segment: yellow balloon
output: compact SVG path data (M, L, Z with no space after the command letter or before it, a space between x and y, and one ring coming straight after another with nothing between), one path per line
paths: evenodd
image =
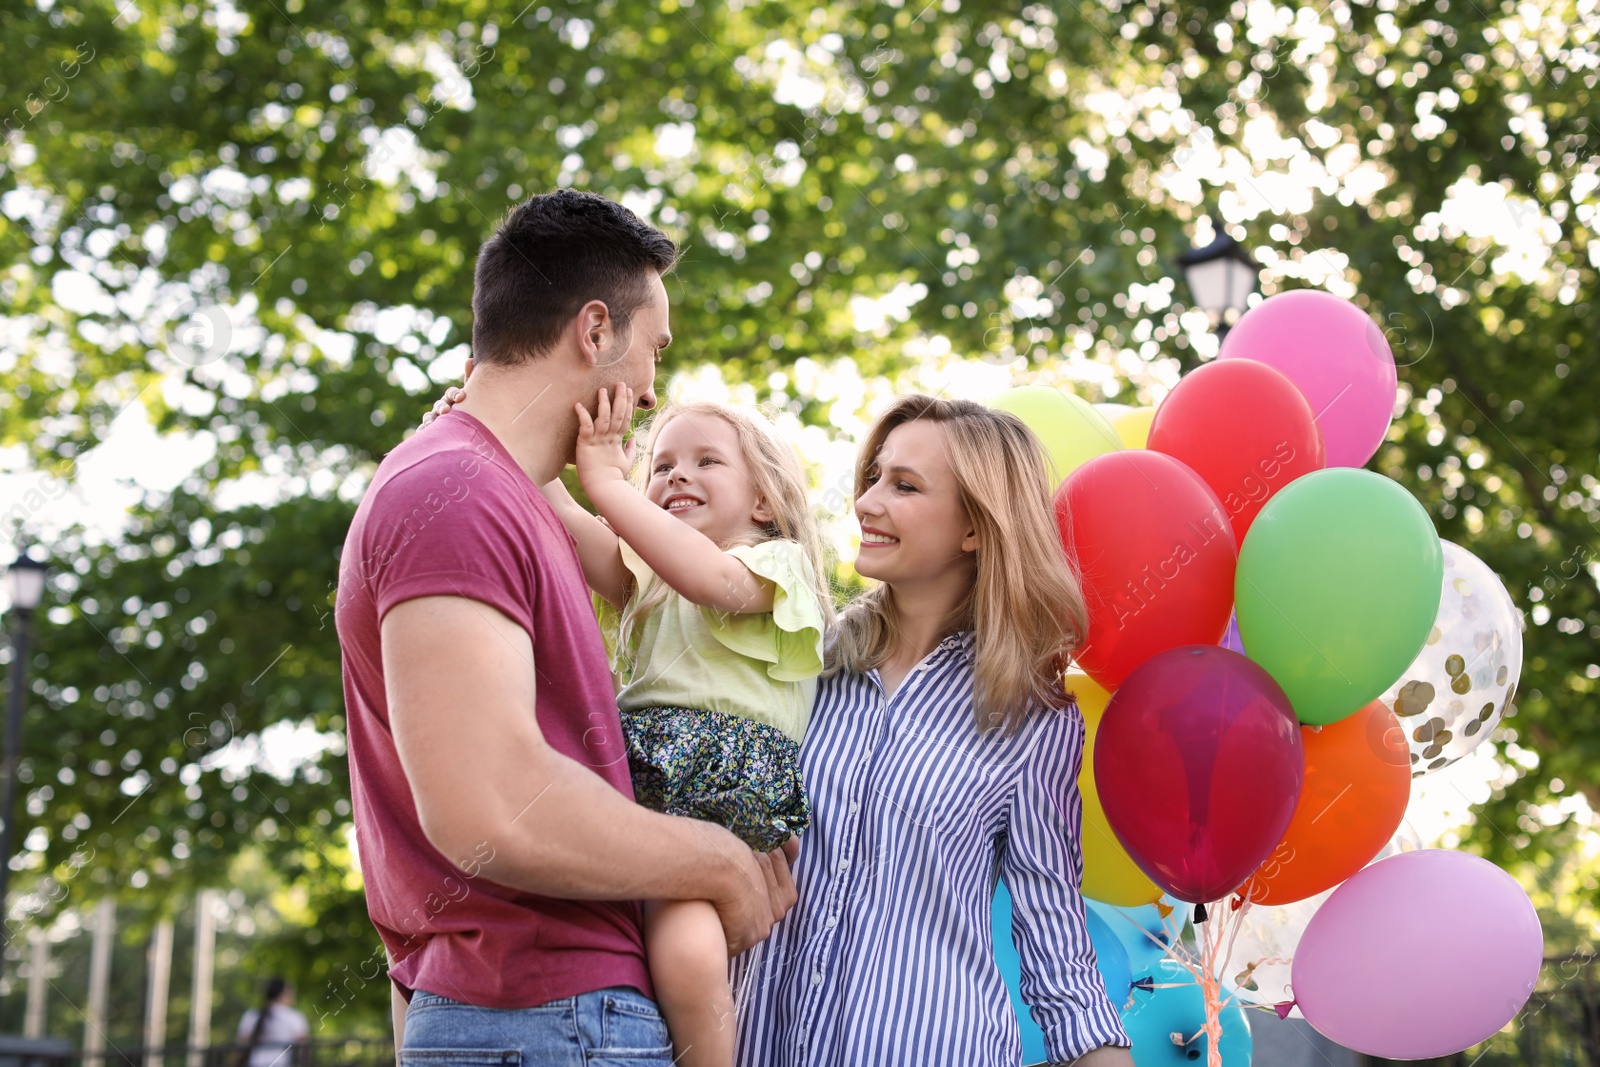
M1085 897L1118 907L1132 907L1156 902L1162 895L1162 890L1149 880L1123 849L1105 818L1093 776L1093 746L1098 727L1110 697L1109 693L1084 674L1072 669L1064 679L1066 690L1075 696L1086 725L1084 753L1078 783L1083 805L1081 844L1084 864L1081 892Z
M1113 428L1117 433L1126 449L1146 449L1149 431L1156 409L1152 408L1132 408L1109 419Z
M1122 442L1106 418L1085 400L1062 389L1040 386L1025 386L1008 390L991 401L991 406L1015 414L1027 424L1040 439L1053 471L1052 484L1058 485L1079 466L1099 455L1122 448Z

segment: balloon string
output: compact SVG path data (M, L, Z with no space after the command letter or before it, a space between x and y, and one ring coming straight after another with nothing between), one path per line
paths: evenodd
M1204 1031L1208 1039L1208 1067L1222 1067L1220 1043L1221 1039L1220 1013L1221 1009L1221 993L1214 965L1221 949L1230 916L1223 911L1221 920L1209 924L1204 939L1200 980L1206 1008Z
M1222 1033L1221 1011L1235 1002L1240 991L1236 989L1224 995L1218 972L1228 964L1243 926L1243 921L1252 904L1247 894L1231 902L1231 907L1223 908L1221 900L1208 907L1209 920L1196 926L1194 950L1182 938L1182 925L1187 909L1175 909L1171 916L1163 917L1163 929L1169 939L1164 946L1155 934L1124 913L1123 918L1134 925L1148 940L1165 949L1167 957L1187 971L1202 991L1206 1009L1204 1025L1182 1044L1192 1043L1204 1034L1209 1040L1207 1067L1222 1067L1221 1037ZM1140 990L1181 987L1190 983L1160 983L1144 981L1136 984ZM1253 962L1252 967L1270 964L1290 964L1290 959L1268 958ZM1174 1041L1182 1041L1183 1034L1174 1034Z
M1154 945L1164 950L1170 948L1170 942L1177 939L1169 936L1169 942L1164 942L1153 933L1120 908L1116 909L1119 918L1133 926L1136 930ZM1170 919L1163 918L1163 930L1171 935Z

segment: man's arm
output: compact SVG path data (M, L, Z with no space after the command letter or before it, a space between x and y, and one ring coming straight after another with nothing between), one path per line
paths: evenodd
M394 1031L394 1041L397 1065L398 1055L402 1048L408 1003L397 987L391 981L390 985L391 993L391 1013Z
M382 622L381 641L391 727L426 837L441 853L470 872L525 891L566 900L707 899L718 908L731 954L764 939L795 900L785 856L756 854L729 831L710 823L663 815L634 804L584 765L549 747L535 718L535 669L530 637L522 627L489 605L459 597L426 597L403 602L389 611Z

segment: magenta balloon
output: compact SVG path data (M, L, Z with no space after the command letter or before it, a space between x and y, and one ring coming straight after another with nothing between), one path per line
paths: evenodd
M1296 950L1291 971L1293 994L1308 1022L1323 1035L1358 1052L1386 1058L1415 1059L1448 1056L1484 1041L1516 1016L1533 992L1543 957L1542 927L1528 895L1510 875L1477 855L1437 849L1400 853L1363 868L1332 892L1312 918Z
M1097 732L1094 748L1094 778L1107 821L1131 858L1153 881L1181 900L1196 903L1218 900L1237 890L1280 843L1299 799L1305 768L1300 728L1286 694L1265 670L1237 653L1216 646L1190 645L1162 651L1135 668L1111 698Z
M1324 439L1327 466L1361 467L1373 456L1388 430L1396 397L1397 372L1391 347L1375 320L1354 304L1321 290L1307 289L1274 295L1246 313L1228 333L1218 358L1244 358L1270 365L1290 378L1309 401Z

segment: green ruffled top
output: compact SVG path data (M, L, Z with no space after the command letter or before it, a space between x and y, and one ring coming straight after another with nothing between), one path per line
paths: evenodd
M799 744L803 739L822 666L824 618L811 583L809 565L800 544L785 539L727 549L754 574L775 584L773 611L762 613L729 613L696 605L669 588L666 599L637 625L632 649L617 648L621 612L601 598L596 598L600 621L621 687L617 701L622 712L654 707L680 707L720 712L771 725ZM634 596L639 594L655 575L642 558L623 541L622 558L635 579Z

